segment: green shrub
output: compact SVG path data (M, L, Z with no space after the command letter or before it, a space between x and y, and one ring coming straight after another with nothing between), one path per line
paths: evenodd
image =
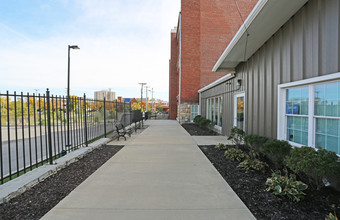
M238 167L240 168L244 168L246 173L253 172L251 171L265 172L266 167L268 167L268 165L260 160L256 158L246 157L246 159L239 164Z
M319 148L318 152L314 148L306 146L301 147L297 147L293 149L290 154L285 161L288 167L293 171L302 177L305 176L307 177L310 185L319 189L324 186L323 182L323 178L340 178L340 165L339 158L335 152L328 151L324 149Z
M193 120L196 125L199 125L199 121L204 118L200 115L198 115L193 119L195 120Z
M244 142L253 150L258 152L262 149L264 144L269 140L267 137L265 137L258 135L246 135L244 138Z
M283 168L284 164L284 160L287 155L289 155L290 152L292 147L287 141L282 140L270 139L272 140L268 140L263 146L263 149L260 151L274 164L275 168L279 169Z
M241 129L238 128L238 127L234 127L231 129L230 136L229 135L228 140L232 140L232 141L235 145L239 147L243 144L244 140L245 132Z
M208 119L203 118L203 119L199 121L199 127L204 128L208 126L208 125L212 122Z
M221 150L226 150L228 148L227 145L225 145L221 143L220 143L216 145L215 148Z
M294 201L298 202L306 195L303 191L307 189L308 185L300 181L297 181L295 175L291 175L288 178L287 171L285 176L280 176L282 175L278 172L274 172L271 177L267 178L267 180L265 184L268 186L267 191L271 191L274 195L282 196L286 196L290 199Z
M235 148L231 148L227 150L226 150L224 155L225 155L226 158L234 161L236 160L239 161L243 160L246 156L246 155L242 150Z

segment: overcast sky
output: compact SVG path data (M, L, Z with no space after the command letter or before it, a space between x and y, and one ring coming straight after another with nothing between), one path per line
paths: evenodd
M140 97L140 87L139 82L145 82L155 90L154 97L168 100L168 82L170 50L170 31L176 25L180 8L180 0L22 0L1 0L0 8L0 92L5 93L7 89L11 92L34 92L37 88L41 94L48 88L55 94L66 95L67 79L67 45L78 45L81 50L71 50L71 93L79 96L84 93L93 98L93 91L111 88L117 96L130 97Z

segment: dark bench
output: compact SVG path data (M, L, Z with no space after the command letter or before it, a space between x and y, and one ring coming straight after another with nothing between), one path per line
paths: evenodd
M128 134L131 138L131 131L130 129L126 129L123 125L124 124L116 124L115 127L116 127L116 131L118 135L118 142L120 137L124 137L124 138L126 142L126 138L125 135Z

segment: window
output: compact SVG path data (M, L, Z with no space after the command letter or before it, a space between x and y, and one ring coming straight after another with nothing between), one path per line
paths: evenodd
M190 114L190 118L192 122L193 120L198 114L198 110L199 106L197 105L192 105L190 107L191 109Z
M340 73L337 73L326 76L279 85L280 91L279 89L278 138L288 140L294 145L298 146L305 145L315 147L320 147L340 154Z
M245 93L239 93L241 94L236 94L234 97L234 121L233 125L243 130L245 130L245 111L244 107L245 101Z
M328 150L334 151L340 154L340 81L336 81L338 82L333 82L315 85L314 93L315 101L314 99L315 119L315 146L320 146Z
M207 107L206 118L212 121L217 126L222 128L223 105L223 100L222 96L218 96L220 97L208 98L206 102L207 103Z
M308 145L308 110L309 92L308 87L301 87L297 88L287 89L286 96L286 106L287 128L287 140L304 145Z

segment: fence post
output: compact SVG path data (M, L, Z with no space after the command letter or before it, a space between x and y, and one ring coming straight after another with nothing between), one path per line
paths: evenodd
M116 99L116 112L115 119L117 123L118 111L118 103Z
M51 131L51 117L50 113L51 115L50 106L50 92L48 88L46 92L47 100L47 115L48 131L48 139L49 155L49 160L50 164L53 164L53 159L52 148Z
M106 99L104 96L104 133L105 139L107 137L106 134Z
M87 128L87 114L86 109L87 111L86 104L86 95L84 92L84 121L85 125L84 128L85 132L84 130L85 134L85 146L88 147L88 143Z

